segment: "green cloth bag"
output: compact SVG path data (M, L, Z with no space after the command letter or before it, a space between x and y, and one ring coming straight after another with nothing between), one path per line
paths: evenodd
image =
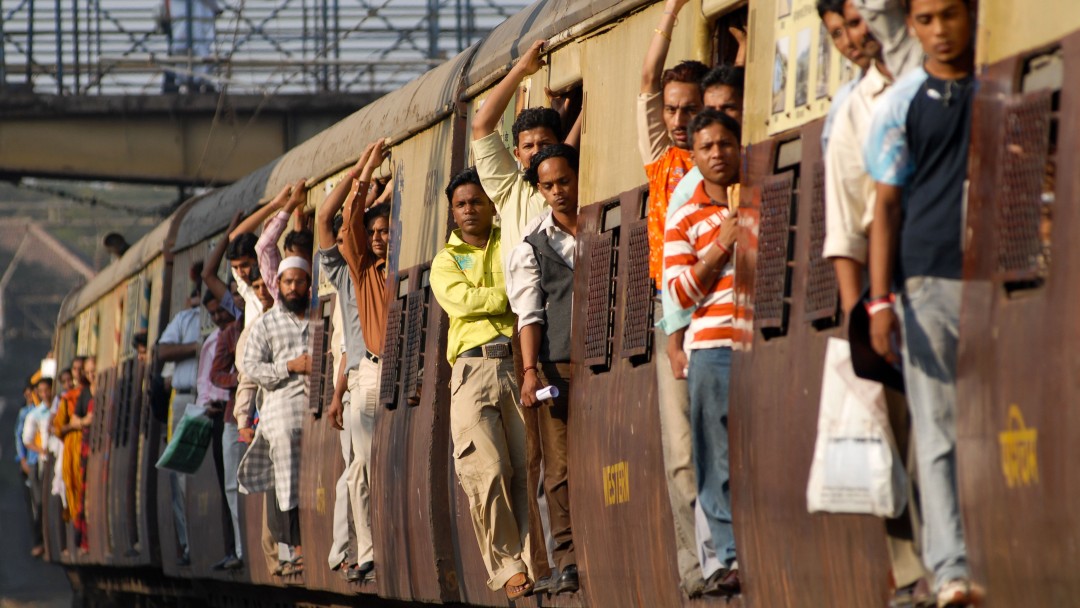
M212 439L213 423L210 419L202 415L192 415L183 417L173 434L172 439L167 446L156 464L157 469L165 469L186 474L193 474L199 469Z

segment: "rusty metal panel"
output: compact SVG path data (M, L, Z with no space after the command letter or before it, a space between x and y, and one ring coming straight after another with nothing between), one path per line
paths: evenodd
M972 577L987 587L988 599L1001 606L1074 604L1080 584L1069 564L1080 562L1080 546L1071 540L1080 536L1080 514L1073 464L1080 459L1080 419L1074 407L1080 368L1076 337L1080 324L1074 312L1080 285L1075 279L1080 248L1072 237L1080 227L1080 217L1073 202L1080 198L1080 187L1073 172L1080 148L1080 80L1066 76L1061 86L1056 148L1057 179L1045 184L1054 195L1051 233L1054 257L1041 287L1015 294L1000 270L1002 251L1011 245L1000 241L1009 237L997 227L1003 216L1003 206L1022 206L1018 198L1031 197L1021 179L1009 185L1018 190L1005 197L1002 184L1023 170L1036 171L1023 157L1042 154L1032 143L1041 140L1041 133L1021 150L1007 148L1005 141L1024 141L1016 112L1028 101L1016 95L1029 56L1010 56L979 73L979 89L973 106L966 245L957 364L957 479ZM1080 32L1060 40L1065 74L1075 73L1080 57Z
M458 576L455 565L448 480L449 436L449 366L442 356L421 367L419 407L377 408L371 455L372 527L377 569L377 588L380 596L399 600L446 603L459 600ZM445 353L447 318L436 302L431 302L426 311L428 329L423 350L433 353ZM423 290L423 272L419 266L407 270L409 292Z
M576 272L572 340L572 376L567 433L571 513L582 591L573 601L583 605L610 606L678 606L684 601L678 586L677 559L663 460L654 360L642 364L620 357L612 360L610 372L591 374L585 357L595 338L587 330L596 274ZM578 216L578 260L604 260L610 268L611 233L601 233L605 205L596 204L583 207ZM629 266L630 239L622 236L618 246L619 266ZM625 322L629 301L619 297L614 315L617 321ZM604 295L611 286L606 278L598 290Z
M639 220L623 227L627 234L626 239L628 243L624 265L624 287L625 317L622 326L622 338L621 357L626 358L647 355L651 352L653 329L653 300L654 286L649 271L649 246L646 220Z
M410 292L406 297L404 352L402 363L402 398L405 403L415 406L419 404L422 375L424 360L423 348L426 331L427 304L429 289Z
M403 299L395 299L388 308L387 330L384 350L381 360L381 372L379 392L379 403L389 409L397 408L398 380L400 376L402 319L403 315Z
M587 236L591 243L588 254L588 288L585 295L586 302L584 335L586 340L585 344L584 361L588 367L603 368L608 366L612 349L611 342L613 321L612 316L613 312L612 308L615 290L613 275L615 261L613 248L615 236L614 231Z
M890 571L883 520L861 516L806 513L806 489L815 440L824 356L828 337L840 334L837 328L822 331L807 323L794 323L784 335L765 336L760 332L745 333L735 351L731 376L729 444L733 523L743 586L742 600L749 606L879 606L887 604ZM778 138L748 149L743 192L755 193L739 207L746 231L739 238L735 288L738 299L755 292L754 284L765 270L766 221L776 223L772 231L784 237L771 239L780 251L770 253L784 265L791 256L791 292L800 295L791 301L791 314L802 319L811 271L813 210L809 199L814 196L812 187L800 187L796 216L769 218L793 210L789 176L774 176L776 149L785 139ZM819 141L822 121L814 121L801 129L802 148L799 172L808 179L820 159ZM752 301L738 304L759 313L762 302ZM845 576L835 576L835 564L844 564ZM794 240L788 240L791 225L795 225Z
M788 266L791 246L790 225L794 179L794 172L788 171L780 174L769 176L762 180L758 258L754 297L755 324L758 329L765 328L783 330L786 324L785 292L790 278Z
M825 191L825 175L824 162L820 161L813 164L812 187L809 203L810 209L809 263L805 294L805 320L811 322L828 320L836 317L839 303L838 288L834 267L831 262L822 256L826 232Z
M1042 91L1017 98L1007 103L1005 110L1005 134L1002 144L1000 201L997 220L998 242L998 272L1004 281L1035 281L1045 271L1041 263L1043 250L1040 230L1043 184L1050 142L1051 118L1051 91Z

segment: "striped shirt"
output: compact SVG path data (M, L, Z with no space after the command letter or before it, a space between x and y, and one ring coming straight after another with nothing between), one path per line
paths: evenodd
M723 221L730 213L727 207L712 200L706 192L702 181L687 204L669 218L666 226L664 250L665 275L668 279L668 288L675 303L684 308L697 307L692 316L687 334L687 348L691 350L733 346L734 286L734 259L730 259L713 285L702 285L694 274L693 267L713 246Z

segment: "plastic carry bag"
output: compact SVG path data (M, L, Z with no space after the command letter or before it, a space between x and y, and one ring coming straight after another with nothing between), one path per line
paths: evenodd
M831 337L827 345L821 396L817 437L807 490L807 507L809 512L822 512L868 514L888 518L899 516L906 505L906 474L890 427L883 385L857 377L852 367L850 349L847 341Z
M213 423L210 419L203 415L204 409L189 406L177 426L167 446L156 464L157 469L165 469L186 474L193 474L199 469L210 445L213 432Z

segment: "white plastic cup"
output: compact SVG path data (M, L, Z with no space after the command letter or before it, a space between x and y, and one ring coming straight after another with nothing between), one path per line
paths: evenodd
M545 401L545 400L557 398L560 394L559 390L556 386L550 385L538 390L535 394L535 398L539 401Z

